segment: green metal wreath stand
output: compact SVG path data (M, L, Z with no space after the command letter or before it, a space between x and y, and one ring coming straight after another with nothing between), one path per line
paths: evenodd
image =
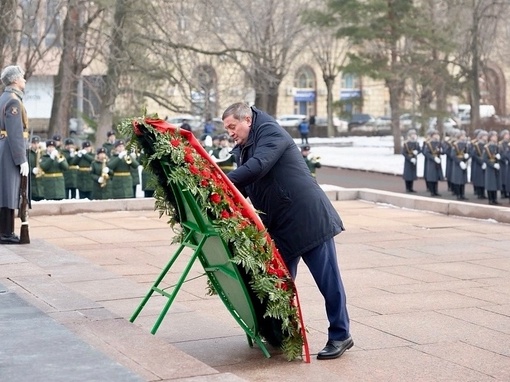
M175 197L181 220L181 225L184 231L184 239L174 254L164 268L130 319L130 322L134 322L154 293L164 296L168 299L160 313L151 331L152 335L156 333L179 291L186 279L190 270L197 259L200 261L213 287L231 314L247 335L249 346L253 348L253 341L259 346L265 356L269 359L270 355L260 335L255 312L246 285L235 264L230 261L231 253L227 245L218 234L210 220L203 212L192 193L171 180L170 186ZM193 249L193 253L170 293L159 287L185 247Z

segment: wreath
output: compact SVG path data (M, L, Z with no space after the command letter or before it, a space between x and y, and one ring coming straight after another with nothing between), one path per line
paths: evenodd
M128 142L130 148L144 151L143 164L145 169L155 175L155 209L159 211L160 217L164 215L169 216L168 223L177 234L174 238L174 242L182 242L185 231L179 229L180 218L176 201L169 184L174 181L192 194L203 211L211 220L220 237L227 243L232 254L230 261L236 264L248 288L259 324L260 335L273 346L280 347L289 361L300 357L304 346L307 360L309 356L295 285L276 247L253 209L200 145L191 132L180 129L156 117L143 117L125 120L119 125L119 129ZM208 294L214 294L214 288L208 279ZM164 165L167 170L166 174L163 170Z

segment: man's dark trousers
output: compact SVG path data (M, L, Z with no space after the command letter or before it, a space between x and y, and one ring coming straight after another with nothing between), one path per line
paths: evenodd
M325 299L326 310L330 326L328 330L328 339L333 340L346 340L349 336L349 318L346 306L346 297L338 266L334 239L332 238L299 257L288 259L283 258L293 279L296 279L298 264L301 258L308 267L320 291Z

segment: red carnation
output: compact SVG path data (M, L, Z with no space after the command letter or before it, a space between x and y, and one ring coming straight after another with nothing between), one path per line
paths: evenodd
M174 147L178 147L180 144L180 140L176 139L173 139L170 141L172 146Z
M221 196L217 193L213 193L212 195L211 193L210 199L213 203L217 204L221 202Z
M185 154L191 155L193 153L193 149L189 146L186 146L184 149Z
M221 212L221 216L223 219L227 219L230 218L230 215L228 211L224 210Z
M207 187L209 184L207 180L203 179L202 181L201 179L200 185L203 187Z
M205 169L203 171L202 169L201 175L205 178L207 179L211 177L211 172L209 170Z
M190 154L186 154L184 157L184 161L188 163L194 163L194 160L192 155Z
M194 165L190 165L189 168L190 172L195 175L198 175L200 172L200 170L196 167Z

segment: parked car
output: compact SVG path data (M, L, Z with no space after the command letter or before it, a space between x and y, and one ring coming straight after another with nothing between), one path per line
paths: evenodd
M193 131L198 130L201 128L202 124L202 118L198 116L189 115L185 114L187 115L180 115L168 117L165 120L169 123L178 127L180 127L184 121L185 120L187 120Z
M365 125L365 124L370 123L375 125L375 118L370 115L371 114L353 114L350 121L348 123L348 129L350 132L353 128Z
M308 121L308 117L307 115L299 114L290 114L288 115L283 115L277 118L276 121L283 127L297 127L299 124L303 119L307 119Z
M333 117L333 124L336 129L337 133L344 133L348 131L348 122L344 120L342 120L336 117ZM316 116L315 120L315 124L316 126L320 126L327 127L327 117L317 116Z

